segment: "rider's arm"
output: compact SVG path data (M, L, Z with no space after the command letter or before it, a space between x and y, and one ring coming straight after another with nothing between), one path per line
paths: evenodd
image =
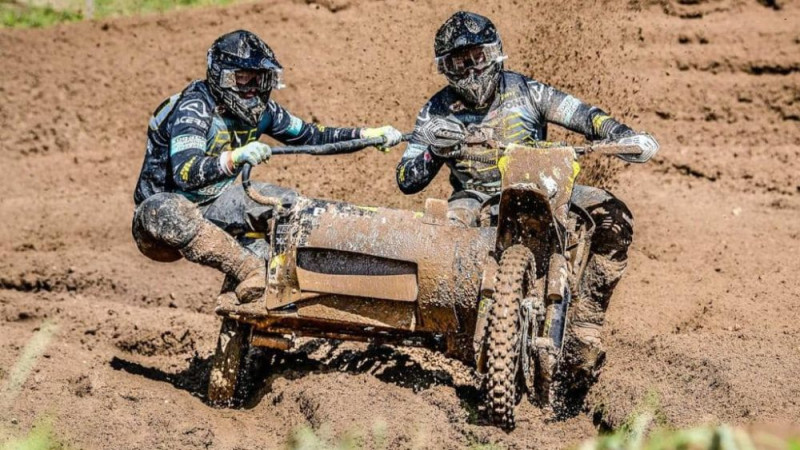
M428 146L412 139L406 149L396 169L396 180L401 191L405 194L413 194L418 192L425 188L433 179L443 164L443 160L433 155L429 150Z
M356 139L360 137L361 128L343 128L327 127L312 123L308 123L293 115L271 99L259 125L259 131L270 136L283 143L290 145L319 145Z
M534 80L529 80L527 84L530 93L531 101L546 121L558 124L572 131L580 133L590 140L614 139L634 133L629 127L616 120L599 108L585 103L571 95L567 94L552 87Z
M223 170L219 156L206 156L207 133L212 123L210 106L201 99L188 97L181 100L176 107L170 123L170 160L173 182L179 189L186 191L198 189L213 184L231 176Z
M423 125L440 109L435 106L440 104L435 97L421 109L416 121L414 131L407 147L396 169L396 180L401 191L405 194L414 194L425 188L433 180L445 161L433 154L422 130Z

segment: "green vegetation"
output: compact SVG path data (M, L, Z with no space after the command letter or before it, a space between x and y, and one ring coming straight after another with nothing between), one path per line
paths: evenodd
M43 322L28 342L16 362L6 376L4 372L4 382L0 389L0 408L7 410L17 397L33 369L50 344L59 327L50 320ZM0 423L0 450L40 450L64 448L54 435L51 423L47 420L39 420L24 436L17 436L16 430L9 429Z
M291 450L354 450L362 448L363 436L358 433L349 432L337 437L333 436L328 426L324 425L317 430L304 426L295 429L287 444L287 448ZM382 449L386 448L386 423L379 420L374 423L371 431L367 437L370 442L369 448Z
M800 443L796 440L787 441L766 433L750 432L724 425L677 430L665 429L657 429L646 435L639 435L622 430L585 442L579 446L577 450L726 450L753 450L757 449L770 450L800 450Z
M578 446L576 450L757 450L800 450L796 440L787 440L762 432L746 430L725 425L714 424L686 429L677 429L671 425L661 407L658 392L650 391L621 426L612 432L584 442Z
M95 17L99 18L113 16L142 14L156 12L163 12L168 10L182 7L199 6L222 5L232 3L233 0L95 0Z
M0 407L4 408L13 403L21 388L29 376L31 371L47 348L59 327L51 321L45 321L39 328L28 342L22 352L16 363L12 368L10 372L7 380L0 390Z
M359 432L349 431L336 437L325 423L317 429L306 426L302 426L295 429L285 445L288 450L350 450L371 449L380 450L388 448L390 444L387 440L387 424L380 420L375 422L371 430L365 434ZM417 430L416 434L411 438L411 442L403 442L409 448L430 448L430 434L422 430ZM495 444L473 444L464 448L471 450L500 450L505 447Z
M63 22L80 20L84 17L80 11L62 10L57 10L50 6L23 5L7 0L0 0L0 23L4 27L20 27L33 28L44 27Z
M33 427L26 436L4 440L4 442L0 442L0 450L41 450L62 449L66 447L55 437L50 422L41 422Z
M222 5L231 3L237 0L0 0L0 26L5 27L45 27L59 23L80 20L84 18L103 18L117 16L143 14L166 11L177 8L197 6Z
M661 409L658 394L654 391L647 394L640 404L621 426L612 433L600 435L579 445L577 450L753 450L757 449L772 450L800 450L792 440L787 441L766 433L749 431L724 425L709 425L686 429L676 429L670 426L666 416Z

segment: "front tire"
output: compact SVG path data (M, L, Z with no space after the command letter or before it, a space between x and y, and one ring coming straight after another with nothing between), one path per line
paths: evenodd
M488 371L487 388L489 407L493 423L507 430L513 429L515 425L514 410L519 398L518 389L520 389L521 351L526 351L521 344L521 324L520 307L523 300L529 295L528 290L535 273L535 264L534 257L530 250L522 245L515 245L504 251L500 261L492 304L488 318L487 345L487 367Z

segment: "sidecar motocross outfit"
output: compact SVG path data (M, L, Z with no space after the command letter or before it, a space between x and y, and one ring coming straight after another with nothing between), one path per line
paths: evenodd
M139 250L151 259L167 262L182 258L213 267L238 280L247 279L247 274L255 270L263 271L264 261L245 249L231 236L250 231L246 211L257 205L244 194L241 185L232 186L242 167L231 170L221 164L219 155L257 140L263 133L287 144L316 145L360 138L360 128L331 128L307 123L294 116L273 100L269 100L263 113L254 127L230 113L215 101L206 81L193 81L184 91L165 100L155 111L149 123L146 153L134 197L136 208L131 229ZM254 183L254 188L271 197L292 196L291 192L275 186ZM239 285L236 293L240 298L249 296L248 286Z
M436 117L461 123L466 129L491 129L494 139L504 144L536 145L547 138L547 124L551 122L580 133L590 140L613 139L634 133L629 127L615 120L599 108L588 105L568 94L517 73L503 70L493 99L485 108L479 109L467 105L451 86L447 86L432 97L418 115L413 136L397 168L396 176L399 187L406 194L417 193L429 184L443 165L448 165L453 193L448 204L451 222L464 226L478 226L480 210L484 200L501 191L501 175L496 160L485 163L469 159L437 156L424 124ZM567 364L573 366L576 378L592 378L604 358L600 342L600 329L611 293L623 273L633 233L633 217L626 205L606 190L579 185L574 188L572 202L586 210L597 224L590 247L593 255L588 265L583 285L573 304L571 326L581 342L572 342L573 349L568 348Z

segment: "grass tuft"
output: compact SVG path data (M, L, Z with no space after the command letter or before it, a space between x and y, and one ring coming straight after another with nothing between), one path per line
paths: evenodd
M66 448L56 437L53 431L52 426L49 422L40 422L32 428L27 435L17 438L10 439L4 442L0 443L0 450L43 450L62 449Z
M6 1L0 1L0 23L4 27L38 28L50 26L59 23L81 20L84 17L80 11L62 10L57 10L50 6L41 6L27 5Z
M154 13L160 13L174 9L190 7L226 5L238 0L87 0L49 0L57 3L40 4L42 0L0 0L0 26L5 27L28 28L37 28L51 26L59 23L77 21L87 18L103 18Z
M100 18L116 16L133 15L153 13L159 13L178 8L202 6L213 6L230 4L234 0L95 0L96 17Z

